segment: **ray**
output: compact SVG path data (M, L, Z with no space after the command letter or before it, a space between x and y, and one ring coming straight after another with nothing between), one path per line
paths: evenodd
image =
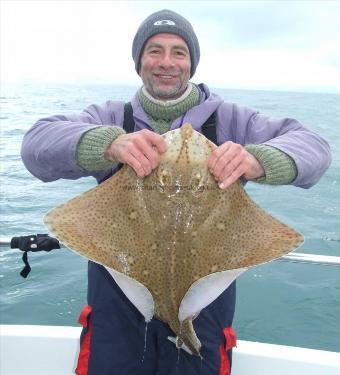
M179 346L183 343L193 354L200 355L201 343L195 333L192 323L193 319L228 287L233 280L250 267L271 261L296 249L303 242L303 237L293 229L275 219L251 200L240 183L236 182L225 190L221 190L207 168L207 159L216 146L192 128L190 124L184 124L181 128L164 134L168 148L157 169L144 179L138 179L130 166L125 166L112 177L97 187L53 209L45 216L44 220L51 233L73 251L106 267L127 296L148 321L154 316L168 324L178 338L177 342Z

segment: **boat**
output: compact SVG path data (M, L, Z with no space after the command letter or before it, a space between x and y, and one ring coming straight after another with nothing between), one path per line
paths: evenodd
M0 325L0 360L0 375L73 375L78 355L80 327L21 325ZM237 346L234 350L232 370L232 375L305 375L340 375L340 353L318 350L239 340Z
M65 375L74 374L79 348L80 327L59 326L23 325L0 325L0 375ZM305 375L340 375L340 352L335 352L256 342L238 340L233 356L232 375ZM292 253L277 260L284 261L320 264L325 265L340 266L340 257L300 253ZM11 245L11 239L0 238L0 246L7 246ZM33 235L26 238L34 238ZM35 243L33 247L37 251Z

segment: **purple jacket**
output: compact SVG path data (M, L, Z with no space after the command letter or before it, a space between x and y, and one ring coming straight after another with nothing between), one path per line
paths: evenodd
M302 126L298 121L289 118L277 119L260 114L254 110L231 103L224 102L220 97L210 92L207 86L201 84L200 104L190 109L171 124L171 130L178 128L186 122L190 123L197 131L201 131L201 127L214 111L217 111L217 133L218 145L230 140L242 145L253 144L264 144L272 146L288 154L295 162L298 172L297 178L293 181L293 185L305 188L309 188L317 182L329 166L331 161L329 146L326 141L316 134ZM96 172L88 172L79 167L76 162L76 148L81 137L85 132L102 125L110 125L123 126L124 102L112 101L107 101L103 106L91 105L80 114L74 115L58 115L39 120L25 135L22 146L22 159L27 169L35 176L45 182L52 181L62 178L67 179L76 179L86 176L93 176L99 181L111 174L111 170ZM135 123L135 130L147 129L152 130L147 116L140 104L137 93L131 101Z

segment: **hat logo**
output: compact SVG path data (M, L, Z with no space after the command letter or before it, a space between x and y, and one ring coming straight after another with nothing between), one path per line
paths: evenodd
M169 25L174 26L176 25L175 22L174 22L170 20L159 20L161 21L157 21L153 24L156 26Z

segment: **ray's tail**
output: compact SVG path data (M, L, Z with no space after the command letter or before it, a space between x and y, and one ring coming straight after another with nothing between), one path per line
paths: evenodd
M185 320L181 323L176 324L176 328L172 325L174 324L170 324L172 330L177 334L177 338L168 338L176 344L177 348L183 349L189 353L201 357L200 353L201 347L201 343L196 334L193 327L192 318L190 317Z

